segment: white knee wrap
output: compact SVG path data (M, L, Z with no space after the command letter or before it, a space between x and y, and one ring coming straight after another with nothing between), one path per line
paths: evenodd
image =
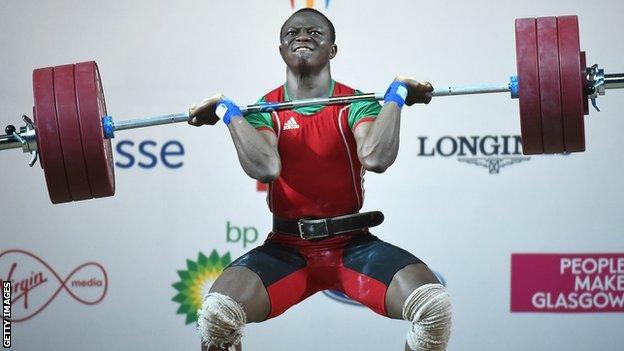
M404 305L402 314L404 319L412 322L407 338L407 343L410 348L415 351L445 351L450 336L451 316L451 306L450 299L443 285L439 284L425 284L417 289L411 294L407 298Z
M220 347L234 346L239 344L243 335L242 329L246 322L246 316L241 305L231 298L225 295L217 293L210 293L205 296L201 307L198 311L198 331L201 336L202 343L208 346L214 345Z

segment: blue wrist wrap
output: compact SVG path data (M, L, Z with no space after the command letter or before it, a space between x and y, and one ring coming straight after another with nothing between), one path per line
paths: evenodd
M392 101L396 103L401 109L405 103L405 100L407 96L408 91L407 86L405 83L398 81L393 81L387 90L384 96L384 104Z
M216 108L216 112L217 116L221 118L226 125L229 125L232 117L238 116L242 116L240 109L233 101L224 98L220 100Z

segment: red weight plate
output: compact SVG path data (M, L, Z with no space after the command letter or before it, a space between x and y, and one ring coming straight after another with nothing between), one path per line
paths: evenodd
M93 198L89 184L83 151L76 99L74 80L74 64L54 67L53 74L58 126L68 184L70 193L74 201L89 199Z
M538 154L543 153L542 128L540 100L536 23L535 18L528 18L526 19L516 19L515 24L516 46L516 54L519 96L519 106L521 121L521 129L523 149L523 154Z
M55 105L53 78L53 67L36 69L33 72L34 118L39 156L42 168L43 168L49 195L52 203L58 203L71 202L72 198L69 191L58 128Z
M113 158L110 140L104 138L101 118L107 114L103 92L96 63L91 61L75 64L75 83L81 132L89 182L94 196L98 198L114 195L115 191Z
M536 18L539 75L540 99L542 126L542 133L543 149L544 153L559 153L564 152L564 142L561 99L559 60L558 35L557 30L557 19L553 17Z
M586 53L584 51L581 51L581 65L582 83L584 88L587 87L588 83L587 76ZM584 89L583 94L584 98L583 99L583 107L584 115L589 115L589 99L586 91Z
M560 61L561 89L562 105L563 127L566 151L570 152L585 151L584 123L584 103L585 97L581 67L580 41L579 34L578 20L577 16L563 16L557 18L558 30Z

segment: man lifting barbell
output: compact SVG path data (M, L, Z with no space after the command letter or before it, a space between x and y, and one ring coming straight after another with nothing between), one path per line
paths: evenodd
M198 328L205 346L210 350L221 350L240 345L244 323L263 321L275 317L316 292L327 289L337 289L381 315L410 321L406 350L445 350L450 333L451 313L449 298L444 287L424 263L406 251L382 241L367 230L383 221L381 212L359 213L364 199L363 180L364 170L382 173L395 161L398 152L401 109L404 104L429 103L433 89L429 83L420 83L412 79L399 77L390 86L385 95L383 108L377 101L353 102L349 104L327 106L319 105L278 112L260 112L243 115L236 103L217 94L190 109L190 125L215 124L221 118L230 131L242 167L248 175L269 185L268 203L273 216L273 229L264 244L243 255L226 268L205 297L199 313ZM330 65L337 52L334 26L321 12L307 8L295 12L281 28L279 51L286 65L286 83L265 95L260 102L275 102L358 94L355 90L332 79Z
M107 111L98 68L94 61L52 67L38 68L33 71L34 121L24 115L25 126L18 128L10 125L5 128L6 135L0 135L0 150L19 148L32 155L29 165L33 166L38 157L43 170L50 199L54 204L111 196L116 192L111 141L117 131L164 124L190 121L188 113L178 113L127 120L113 120ZM589 114L588 101L598 110L597 97L605 94L606 89L624 88L624 73L607 74L597 65L586 67L585 52L580 50L580 36L577 16L560 16L516 19L515 26L517 75L512 75L508 82L500 84L483 84L464 86L445 86L426 93L430 97L507 92L519 100L521 135L524 154L580 152L585 150L584 115ZM345 105L357 102L386 100L386 93L367 93L357 95L325 97L278 102L266 101L239 107L242 115L264 112L272 112L317 106Z

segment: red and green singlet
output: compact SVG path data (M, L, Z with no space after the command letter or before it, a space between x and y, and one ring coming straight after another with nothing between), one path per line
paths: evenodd
M364 197L363 180L364 170L358 158L355 139L352 132L359 123L374 120L381 110L381 105L375 101L357 102L346 105L315 106L268 113L255 113L245 116L246 120L258 130L272 130L277 137L282 169L279 178L269 184L267 198L269 207L275 216L285 219L295 219L313 217L329 217L358 212L362 206ZM279 102L290 101L287 86L283 85L273 90L261 98L260 102ZM359 91L332 80L330 85L329 96L359 95Z

